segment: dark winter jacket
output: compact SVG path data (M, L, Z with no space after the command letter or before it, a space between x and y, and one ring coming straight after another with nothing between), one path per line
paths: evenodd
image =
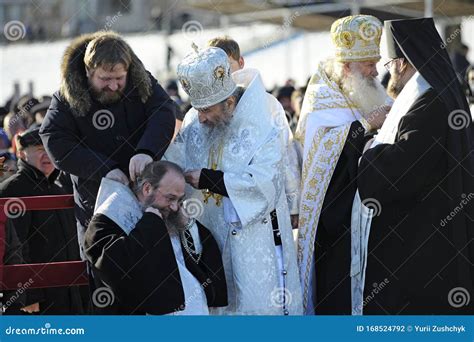
M22 246L22 254L25 263L40 263L70 261L80 260L76 227L72 209L30 211L20 210L11 214L7 220L7 229L14 229ZM0 197L24 197L31 196L64 195L65 193L62 187L54 182L60 171L56 170L48 178L39 170L20 159L18 163L19 169L17 173L0 184ZM73 314L82 313L82 306L78 286L66 287L32 289L27 291L26 306L40 302L40 314Z
M66 50L62 63L62 77L60 90L54 94L52 101L41 128L40 133L45 147L53 162L57 168L70 174L72 178L76 205L75 212L78 223L79 242L82 247L83 234L92 215L95 201L101 179L114 168L119 168L128 175L130 159L136 154L145 153L157 160L161 158L169 144L174 132L175 120L173 102L158 83L146 70L138 58L132 52L132 62L128 70L126 87L124 91L124 97L117 103L105 106L94 100L89 91L83 59L87 45L97 34L89 34L77 38Z

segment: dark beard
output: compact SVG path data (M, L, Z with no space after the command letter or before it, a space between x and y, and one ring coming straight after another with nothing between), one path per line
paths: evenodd
M211 145L216 142L220 141L227 135L233 115L233 113L227 105L223 104L222 110L223 108L225 119L213 125L203 125L203 134L207 142Z
M118 90L114 92L101 90L103 91L98 91L92 88L91 87L91 92L94 99L100 103L104 105L107 105L115 103L121 100L123 96L122 90Z
M165 220L166 226L172 231L176 233L183 231L185 227L189 220L182 212L183 211L179 210L176 212L170 212L168 216Z
M389 82L387 86L387 91L388 95L392 97L394 99L396 99L403 89L405 85L406 84L402 84L401 80L401 76L399 73L395 73L391 75Z

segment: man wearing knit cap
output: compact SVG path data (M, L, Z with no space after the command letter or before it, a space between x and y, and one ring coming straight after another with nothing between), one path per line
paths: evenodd
M351 280L350 276L351 262L351 210L356 188L355 180L358 160L362 152L367 133L377 129L382 125L388 109L383 107L387 100L387 95L376 78L377 74L376 65L380 58L379 45L383 26L377 18L367 15L357 15L342 18L334 22L331 28L331 36L335 51L334 57L320 63L318 69L309 82L295 136L301 145L303 159L302 181L298 243L298 260L302 285L305 314L351 314Z
M220 48L211 47L188 55L179 65L177 72L179 81L189 96L193 107L186 115L181 129L175 140L165 154L166 158L179 164L187 171L185 175L190 199L195 209L192 214L211 230L221 250L228 289L229 306L213 310L213 314L264 315L293 315L302 313L301 294L289 213L284 191L284 172L283 159L285 148L281 129L272 124L272 116L267 104L266 92L258 71L250 68L231 73L227 54Z

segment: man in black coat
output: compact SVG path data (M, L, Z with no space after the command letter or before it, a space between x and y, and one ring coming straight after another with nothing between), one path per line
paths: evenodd
M25 132L17 138L17 142L20 158L18 162L18 172L0 184L0 198L13 197L13 199L6 202L5 207L7 214L7 229L14 229L22 246L22 253L25 263L39 263L72 261L79 260L79 251L73 209L33 211L24 211L24 204L14 197L56 195L62 195L66 194L62 187L55 182L59 173L50 160L42 144L39 134L39 129L33 129ZM77 286L27 290L26 305L22 310L29 313L34 313L54 315L59 314L75 314L82 313L81 297Z
M94 204L102 176L127 184L130 177L132 182L148 163L161 158L173 135L175 123L173 102L158 83L145 69L142 63L123 39L113 32L98 32L79 37L65 50L61 69L62 77L60 90L54 94L52 101L41 128L41 137L47 151L57 168L70 174L72 178L76 205L75 212L78 225L79 244L82 248L83 234L93 213Z
M221 256L217 243L209 231L198 222L183 215L181 207L184 196L185 181L183 173L179 166L170 162L158 161L147 165L138 180L133 193L129 188L108 179L103 180L99 193L95 213L85 234L85 255L91 264L96 288L92 298L97 313L108 314L165 314L204 315L208 314L208 307L219 307L227 305L227 288Z
M388 88L390 93L398 95L390 113L371 147L362 156L358 171L358 187L363 203L371 203L374 214L370 228L363 308L363 314L473 314L474 208L473 126L468 107L445 49L431 18L389 21L385 23L389 57L393 59L390 64L391 79Z

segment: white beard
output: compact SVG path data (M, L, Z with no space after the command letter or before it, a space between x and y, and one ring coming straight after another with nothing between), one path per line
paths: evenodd
M369 78L365 78L357 72L343 79L342 82L342 89L351 101L360 109L364 116L366 116L373 111L386 104L387 96L386 92L382 85L378 81L377 79Z
M342 65L332 59L326 61L325 68L327 75L338 84L342 91L348 98L351 102L359 108L364 117L366 117L373 111L386 104L388 96L385 90L378 80L374 78L365 78L356 70L352 70L351 76L343 76Z

